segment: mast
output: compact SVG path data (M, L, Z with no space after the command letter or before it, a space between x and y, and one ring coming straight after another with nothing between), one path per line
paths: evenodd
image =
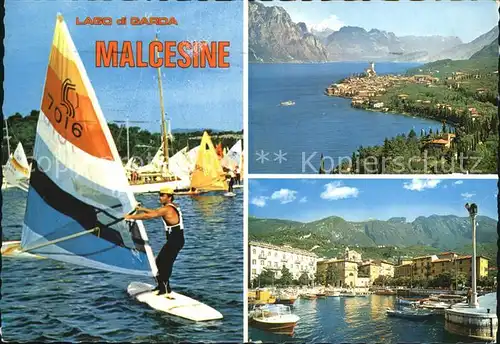
M164 156L164 160L167 167L168 169L168 143L166 123L165 118L164 107L163 96L163 92L161 78L161 72L160 67L157 68L158 74L158 84L160 95L161 120L162 130L162 140ZM158 50L156 50L156 54L157 60L159 57ZM155 38L155 40L158 41L158 38L156 33Z
M8 122L6 118L5 121L6 136L7 144L8 156L9 158L11 154L10 143L10 138L8 128Z
M126 130L127 136L127 163L130 159L130 152L129 135L129 124L128 117L127 115L126 122L126 126L127 132Z

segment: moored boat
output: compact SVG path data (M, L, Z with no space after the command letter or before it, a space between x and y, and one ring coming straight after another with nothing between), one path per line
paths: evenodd
M300 318L296 315L291 313L290 307L279 304L273 305L266 305L258 308L251 312L250 325L257 328L271 332L276 333L292 335L295 327Z
M433 315L433 313L429 311L421 310L415 310L406 308L398 310L399 309L387 309L386 312L387 315L392 317L396 317L414 320L423 320Z

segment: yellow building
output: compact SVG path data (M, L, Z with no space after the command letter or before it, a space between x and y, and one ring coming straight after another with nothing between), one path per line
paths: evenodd
M361 264L358 269L358 275L368 277L370 280L370 285L372 285L375 280L380 276L394 277L394 264L384 261L372 261L372 262Z
M333 269L336 271L338 278L334 282L334 287L357 287L358 269L358 265L356 262L343 259L340 260L336 259L330 259L328 260L319 260L317 263L317 274L322 274L327 272L329 267L333 265Z
M453 275L456 273L463 273L470 279L472 271L471 260L472 262L472 256L460 256L453 252L446 252L441 254L422 257L417 257L413 259L413 263L407 263L396 266L394 276L397 277L412 277L412 269L413 271L413 278L418 279L422 279L433 278L447 272L451 273ZM488 276L489 260L482 256L478 256L476 264L477 268L477 278Z
M406 277L411 277L411 271L413 264L411 261L409 263L407 262L397 266L395 266L394 272L394 276L395 278Z
M467 278L471 278L472 272L472 256L463 256L456 259L456 266L457 272L461 272L466 274ZM488 259L482 256L476 256L476 273L477 279L488 276L488 267L489 263Z

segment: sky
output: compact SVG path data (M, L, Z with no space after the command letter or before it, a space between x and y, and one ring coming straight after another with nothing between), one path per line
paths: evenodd
M492 0L468 1L412 1L407 0L395 1L383 1L379 0L365 1L332 1L320 2L316 0L305 2L300 1L263 3L268 6L279 5L286 9L294 22L305 22L309 28L314 25L324 28L328 27L336 31L343 26L357 26L369 30L373 28L394 33L398 36L414 35L425 36L435 35L452 36L458 36L464 43L469 42L492 29L498 22L498 14L496 2Z
M251 179L249 185L249 215L261 218L285 219L306 222L314 221L331 216L338 216L350 221L362 221L370 219L386 220L393 217L405 217L409 221L413 221L417 216L444 215L453 215L464 217L469 215L464 206L467 203L476 203L479 209L478 214L498 219L497 206L497 179L340 179L325 179Z
M57 11L62 14L81 57L97 96L105 117L109 121L126 119L145 122L138 125L151 131L160 132L160 104L156 68L95 68L95 40L135 41L142 40L146 46L154 37L158 29L159 41L184 40L230 41L230 69L162 68L165 110L171 120L172 128L208 128L230 130L242 130L243 62L243 1L219 2L185 1L136 1L132 2L114 1L99 2L89 1L47 1L7 0L5 6L5 75L3 112L8 116L17 112L27 115L31 110L39 108L54 30ZM114 18L136 16L141 17L147 15L162 17L176 17L178 26L90 26L76 25L76 17L82 22L86 17L107 16Z

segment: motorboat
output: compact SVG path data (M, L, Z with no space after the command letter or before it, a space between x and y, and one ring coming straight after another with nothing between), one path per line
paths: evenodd
M274 304L272 305L265 305L257 308L250 313L249 314L249 321L251 326L271 332L276 333L291 335L293 334L295 326L300 319L300 317L291 313L290 307L282 304Z
M282 106L291 106L295 105L295 102L291 100L287 100L289 101L284 101L279 104Z
M403 309L387 309L386 312L387 315L392 317L396 317L415 320L423 320L433 315L434 313L430 311L422 310L418 310L406 308L401 308Z

